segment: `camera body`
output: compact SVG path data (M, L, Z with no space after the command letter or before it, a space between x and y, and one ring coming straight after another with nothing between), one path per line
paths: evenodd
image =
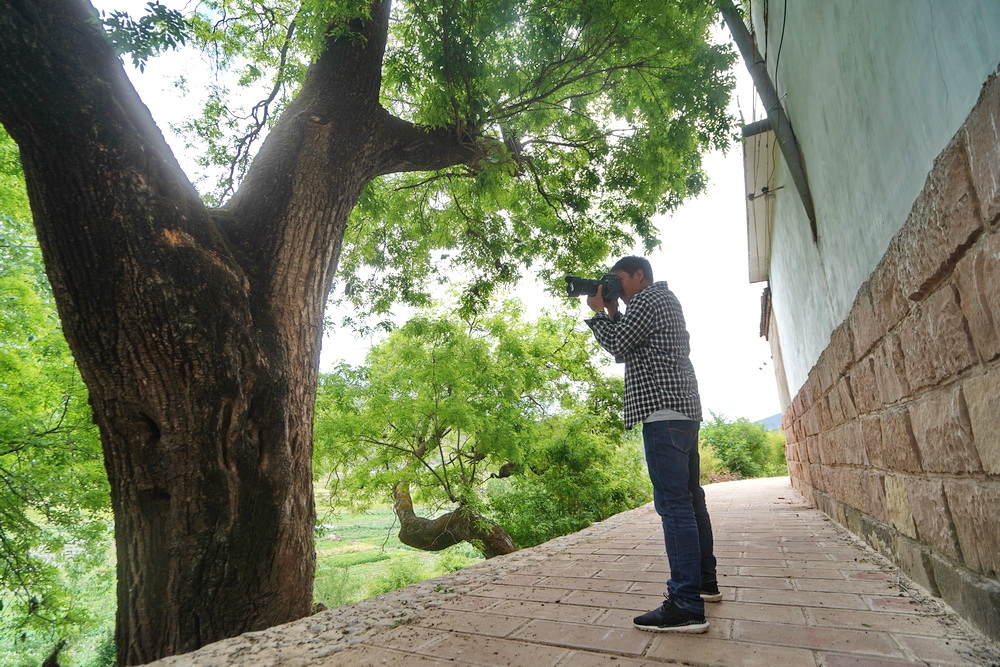
M596 280L572 276L565 276L567 293L568 297L587 296L597 295L598 287L603 287L603 298L605 302L617 301L622 295L621 281L617 275L609 273Z

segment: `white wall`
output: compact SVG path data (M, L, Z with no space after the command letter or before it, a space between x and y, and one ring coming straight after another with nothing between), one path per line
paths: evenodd
M789 389L793 395L800 388L836 326L845 319L860 287L867 279L904 222L934 160L958 130L977 100L982 84L1000 62L1000 0L753 0L752 11L757 41L799 142L816 210L819 243L814 243L801 202L786 172L776 174L777 184L786 187L777 193L771 257L770 283ZM768 17L766 35L763 24L765 5Z

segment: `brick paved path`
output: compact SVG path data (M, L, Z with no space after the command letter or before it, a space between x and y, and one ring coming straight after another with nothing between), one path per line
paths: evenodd
M573 535L439 579L273 629L228 640L160 663L164 665L240 665L321 666L404 665L629 666L667 664L713 665L816 666L924 664L939 665L1000 665L998 647L970 630L945 607L816 510L810 509L784 478L718 483L705 487L714 527L723 602L705 605L711 628L704 635L677 635L642 632L631 627L631 617L661 604L666 572L659 522L650 505L625 513Z

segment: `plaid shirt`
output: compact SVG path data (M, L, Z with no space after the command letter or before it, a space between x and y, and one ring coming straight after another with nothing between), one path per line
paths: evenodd
M668 408L700 422L702 415L696 377L689 356L689 338L680 303L663 281L648 286L633 296L623 317L613 321L603 312L597 312L592 319L586 320L600 345L625 365L624 419L626 428L630 429L658 410Z

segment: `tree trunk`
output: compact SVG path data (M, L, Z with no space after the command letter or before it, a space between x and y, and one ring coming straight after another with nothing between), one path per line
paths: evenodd
M435 519L420 517L415 514L407 483L398 483L393 487L394 509L395 513L400 522L399 539L405 544L421 550L439 551L456 544L466 541L473 545L487 558L512 553L517 550L511 538L501 526L471 511L465 507L460 507Z
M88 387L110 479L118 561L117 649L122 664L138 664L194 649L209 642L302 617L310 612L315 556L311 468L313 408L324 308L348 216L364 183L382 172L441 166L472 158L448 133L422 133L377 106L389 3L375 3L362 40L334 42L311 68L301 92L272 131L239 192L224 209L210 211L202 204L91 18L92 8L82 0L0 0L0 119L20 148L38 238L67 339Z

